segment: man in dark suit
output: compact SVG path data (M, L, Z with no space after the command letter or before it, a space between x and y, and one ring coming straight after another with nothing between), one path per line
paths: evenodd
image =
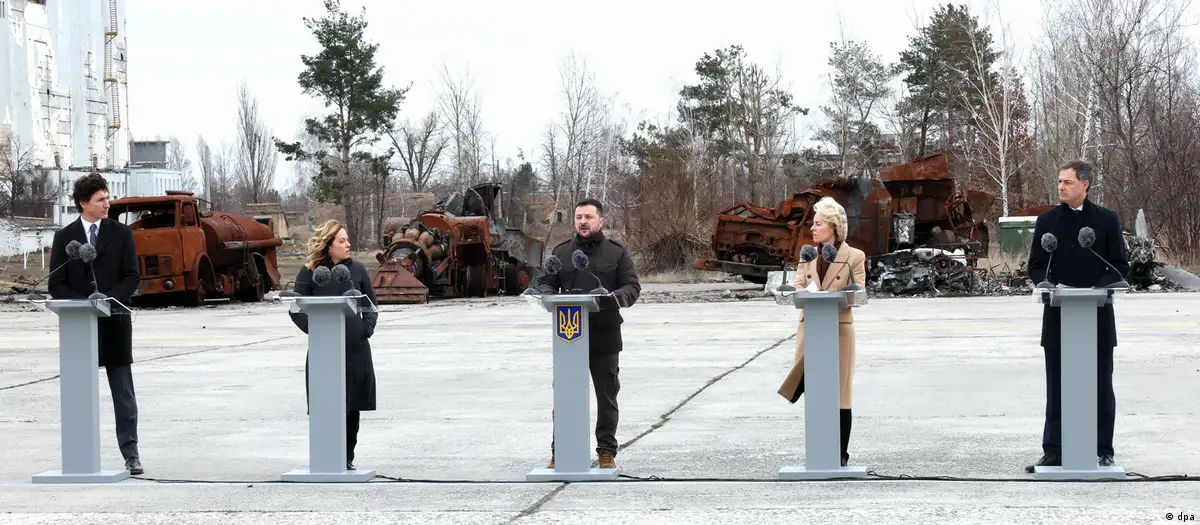
M620 307L631 307L639 297L641 288L631 257L624 246L604 236L602 230L604 223L602 202L589 198L579 202L575 209L576 235L553 248L553 254L565 263L559 273L539 276L535 283L538 290L545 293L585 293L601 286L613 293ZM616 308L588 313L589 331L589 366L597 402L597 418L595 430L599 468L616 468L615 460L618 444L615 436L619 419L617 396L620 389L619 374L619 357L623 344L620 326L624 319ZM588 265L584 271L576 270L572 262L572 254L578 249L588 256ZM554 456L546 468L554 469Z
M140 267L131 229L126 225L107 217L110 204L107 182L99 173L91 173L75 181L72 198L82 217L56 232L53 240L50 267L55 268L69 260L65 248L72 240L93 245L98 253L90 268L83 261L74 261L49 277L48 288L53 299L85 299L96 290L127 305L140 280ZM139 460L137 430L137 407L131 369L132 359L132 322L128 310L110 301L111 316L98 318L97 326L99 366L105 368L114 407L115 423L118 442L127 470L136 475L145 472Z
M1124 279L1129 269L1120 219L1116 212L1090 202L1088 192L1094 173L1093 165L1083 160L1075 160L1062 165L1058 179L1060 205L1043 213L1037 218L1028 265L1030 279L1036 284L1046 280L1058 287L1103 287ZM1036 466L1061 466L1061 308L1044 305L1041 344L1044 348L1047 400L1043 436L1043 456L1037 463L1026 467L1026 472L1033 473ZM1110 303L1098 308L1097 326L1098 414L1097 454L1100 466L1111 466L1113 462L1113 437L1115 418L1115 395L1112 382L1113 366L1113 351L1117 343L1113 305ZM1090 250L1078 244L1078 231L1087 225L1096 232L1096 239ZM1051 232L1059 241L1048 268L1047 263L1051 256L1041 247L1041 236Z

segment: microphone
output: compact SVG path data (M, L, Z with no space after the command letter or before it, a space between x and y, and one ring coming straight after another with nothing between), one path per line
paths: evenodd
M1078 242L1080 246L1087 249L1116 273L1118 277L1122 277L1121 272L1102 257L1091 248L1096 239L1096 232L1090 227L1085 226L1081 228L1078 234ZM1105 287L1109 288L1129 288L1130 286L1123 277L1119 281L1110 284Z
M98 291L98 286L93 263L97 256L97 252L94 246L90 244L82 244L79 249L79 256L82 261L87 264L92 276L92 283L95 291L87 298L94 300L101 300L107 297Z
M1037 284L1037 288L1049 289L1055 287L1048 279L1050 274L1053 255L1058 245L1057 238L1051 233L1047 232L1042 236L1040 241L1043 250L1049 253L1050 257L1047 263L1046 270L1046 274L1041 282Z
M580 249L576 249L572 254L572 264L576 270L585 272L592 276L597 281L598 287L588 292L591 294L609 294L610 292L603 286L598 277L587 269L590 263L589 257Z
M561 271L562 267L562 261L555 255L551 255L545 262L543 266L546 274L553 275L557 274Z
M323 286L329 282L331 278L331 272L328 267L320 266L315 270L313 272L313 284L319 286ZM297 297L301 295L294 291L294 285L292 290L281 291L279 295L281 297Z
M817 251L815 247L811 245L804 245L801 249L799 259L799 263L806 264L817 258ZM783 283L775 290L778 292L795 292L796 290L792 283ZM800 271L798 267L797 271Z
M33 302L45 301L46 297L36 291L36 287L73 260L79 259L80 255L79 251L81 246L80 242L76 240L71 240L65 248L68 259L57 267L51 270L48 274L31 285L30 288L31 293L27 295L27 300Z
M833 245L827 244L822 247L822 258L829 263L834 263L837 255L837 250ZM844 261L840 264L844 265L848 268L849 272L850 285L841 288L841 290L850 291L858 291L862 289L855 281L852 268L850 269L848 261Z
M817 252L816 248L812 245L806 245L802 247L800 254L800 262L804 263L808 263L817 258Z
M351 274L349 268L342 264L337 264L332 268L331 272L334 282L341 284L351 281ZM351 282L351 289L342 294L348 296L355 296L359 294L353 282Z
M343 293L343 296L349 297L364 298L368 300L369 305L377 311L377 307L374 303L370 301L370 298L358 290L357 285L352 278L352 274L350 268L345 264L338 264L333 267L331 273L334 281L338 283L350 283L351 289Z
M542 277L549 275L556 275L562 270L562 261L555 255L550 255L542 265L544 272L535 279L531 279L527 288L522 294L526 296L536 296L540 293L537 287Z

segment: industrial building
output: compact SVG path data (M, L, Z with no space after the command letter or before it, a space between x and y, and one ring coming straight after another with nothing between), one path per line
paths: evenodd
M0 221L8 221L7 227L0 227L0 256L37 249L45 231L30 231L34 222L61 227L79 217L70 196L74 180L90 172L100 172L109 182L112 197L159 195L182 186L182 174L166 168L166 142L133 142L126 123L129 107L124 0L0 0L0 137L0 175L12 180L8 207ZM15 193L24 189L21 199Z

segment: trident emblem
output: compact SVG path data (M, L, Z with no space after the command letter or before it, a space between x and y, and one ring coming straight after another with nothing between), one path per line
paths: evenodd
M581 320L582 310L582 305L556 305L556 336L560 339L567 342L572 342L578 339L582 336L582 324Z

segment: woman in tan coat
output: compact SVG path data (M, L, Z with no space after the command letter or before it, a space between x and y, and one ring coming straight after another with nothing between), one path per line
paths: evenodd
M805 290L814 281L821 291L835 291L851 283L850 276L853 271L853 282L864 288L866 281L865 252L851 246L846 242L848 227L847 217L843 207L830 197L824 197L814 205L815 214L811 230L814 241L818 246L831 245L838 251L834 263L829 263L819 256L814 260L797 266L794 285L797 291ZM851 425L852 394L855 359L855 338L853 312L849 306L839 312L838 334L839 338L839 395L841 438L841 465L846 466L849 458L848 448ZM804 390L804 316L802 310L797 333L797 342L793 367L777 393L792 403L798 401Z

